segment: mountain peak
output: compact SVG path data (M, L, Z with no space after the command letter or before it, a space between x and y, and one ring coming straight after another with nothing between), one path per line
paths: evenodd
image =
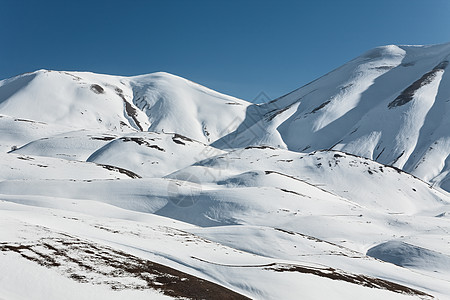
M235 129L237 125L236 118L243 119L245 114L245 108L250 104L246 101L222 94L178 76L165 72L160 72L130 77L99 74L87 72L78 72L54 71L42 69L0 82L0 113L47 123L53 123L83 129L104 129L116 131L137 131L177 132L206 143L210 143Z
M225 145L238 147L267 144L273 146L284 145L287 149L300 152L331 149L343 151L375 160L384 164L392 165L432 182L446 190L450 190L450 107L450 77L448 71L450 52L450 43L445 44L424 46L405 46L389 45L375 48L366 52L360 56L307 85L269 103L252 107L253 115L264 116L260 118L247 118L238 130L218 141L215 145Z

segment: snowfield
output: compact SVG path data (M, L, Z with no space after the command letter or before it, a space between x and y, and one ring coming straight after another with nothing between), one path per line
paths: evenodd
M0 299L402 299L450 299L450 82L447 71L450 57L450 44L427 46L384 46L369 51L313 82L271 102L258 105L218 93L175 75L159 73L130 77L42 70L0 81L0 270Z

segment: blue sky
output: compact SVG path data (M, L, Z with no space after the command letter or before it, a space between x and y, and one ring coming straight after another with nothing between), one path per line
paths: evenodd
M450 42L450 0L369 0L251 1L220 1L146 1L142 0L118 1L68 1L0 0L0 79L41 68L59 70L77 70L122 75L134 75L162 71L176 74L212 88L250 101L263 91L272 99L280 96L309 82L373 47L388 44L430 44Z

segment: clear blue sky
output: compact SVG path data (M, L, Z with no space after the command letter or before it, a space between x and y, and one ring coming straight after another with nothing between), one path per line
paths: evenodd
M134 75L162 71L176 74L212 88L250 101L262 91L272 98L280 96L324 74L369 49L380 45L391 44L430 44L450 42L450 0L370 0L248 1L219 0L201 1L138 1L94 1L0 0L0 79L38 69L75 70L124 75Z

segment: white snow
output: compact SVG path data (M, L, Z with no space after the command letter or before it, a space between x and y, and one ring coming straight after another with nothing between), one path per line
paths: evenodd
M384 46L369 51L319 79L272 102L256 105L214 91L174 75L159 73L130 77L41 70L0 81L0 270L0 299L168 299L180 297L165 290L167 282L174 282L169 291L194 278L205 280L251 299L450 299L450 134L450 82L446 64L450 56L450 44L429 46ZM167 270L152 274L155 263L184 273L175 276ZM195 280L194 292L205 292Z

